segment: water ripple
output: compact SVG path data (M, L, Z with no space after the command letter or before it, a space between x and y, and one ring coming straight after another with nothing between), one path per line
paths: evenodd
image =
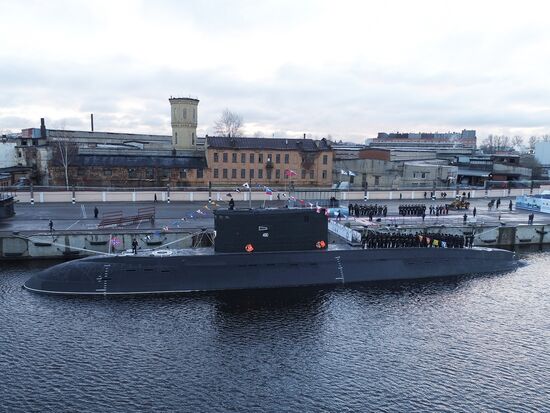
M51 411L59 412L182 411L221 412L336 412L513 411L518 412L549 411L550 285L547 269L550 264L550 254L534 254L527 258L529 265L515 272L491 276L322 288L131 298L68 298L36 295L21 289L22 283L34 272L52 263L5 264L0 273L0 411L12 412Z

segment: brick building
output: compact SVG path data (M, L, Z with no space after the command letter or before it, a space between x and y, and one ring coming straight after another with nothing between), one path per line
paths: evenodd
M333 155L330 143L326 140L270 138L212 137L206 137L206 151L209 179L213 185L233 185L248 182L252 184L274 185L279 186L291 183L296 186L330 186L332 182Z
M333 156L331 144L325 140L268 138L196 137L199 99L189 98L170 98L172 135L160 135L100 132L93 130L93 123L90 131L80 131L47 129L43 118L39 128L23 129L17 140L16 159L19 165L31 168L33 172L32 182L39 185L97 187L159 187L169 185L173 187L206 187L210 183L215 186L239 186L245 183L279 186L290 184L297 186L330 186L332 182Z

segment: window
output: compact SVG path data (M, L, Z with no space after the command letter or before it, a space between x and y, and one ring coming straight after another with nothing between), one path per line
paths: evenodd
M245 179L246 177L246 169L241 169L241 179Z
M276 179L280 179L280 174L281 176L280 171L280 169L277 169L276 172L276 176L275 174Z
M310 170L309 172L309 176L310 180L313 180L314 178L314 170Z
M246 155L245 153L241 153L241 163L246 163Z
M203 178L203 169L197 169L197 178Z
M421 178L426 178L426 174L427 173L423 172L422 171Z
M375 186L379 185L379 180L380 176L375 176L374 179L374 184Z
M228 177L228 169L225 169L225 167L222 171L222 177L225 179L229 178Z
M232 169L231 176L232 179L236 179L237 175L237 171L236 169Z
M276 154L276 163L279 164L280 164L281 160L281 156L280 154Z
M258 169L258 179L263 179L263 169Z
M170 170L168 169L162 169L161 172L161 176L164 178L168 178L170 175Z
M268 154L267 157L267 162L271 162L273 160L272 155L273 154Z
M152 168L146 168L146 170L145 174L147 179L153 179L154 177L154 169Z
M327 179L327 170L323 170L322 173L322 179Z
M214 162L218 162L219 161L219 157L217 152L216 151L213 155L213 160Z
M131 178L137 178L138 175L136 169L134 168L129 168L128 171L128 177Z
M266 171L268 181L269 180L270 180L272 176L272 169L267 169Z
M227 163L228 161L228 153L223 153L223 162Z
M306 178L306 170L302 169L301 172L301 178L304 179Z
M237 163L237 153L232 153L232 163Z
M289 164L289 154L285 154L284 157L284 162L285 164Z
M213 176L215 179L219 178L219 171L217 168L213 170Z
M328 155L323 155L323 165L327 165L328 163Z
M195 134L193 131L191 135L192 139L192 145L196 144L195 143Z
M104 174L106 176L112 176L112 170L110 169L104 169L103 175Z
M259 153L261 154L258 154L258 163L262 164L263 162L263 154Z
M180 172L180 178L182 179L186 179L187 177L187 170L185 169L181 169Z
M254 169L250 169L249 172L249 177L250 179L254 179L254 174L255 170Z
M249 161L250 163L254 163L255 158L254 153L250 153L249 157Z
M193 108L193 120L196 120L196 110L197 109Z
M349 183L352 184L354 183L355 175L354 177L353 175L349 177Z
M182 118L185 119L187 118L187 112L186 108L183 108L182 111Z

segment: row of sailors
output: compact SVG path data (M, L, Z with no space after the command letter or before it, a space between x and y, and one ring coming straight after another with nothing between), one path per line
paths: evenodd
M380 205L376 204L372 205L367 205L351 204L351 202L348 206L348 212L349 216L357 216L355 217L364 216L368 216L371 218L374 216L382 216L386 217L387 213L387 205Z
M448 206L449 205L445 204L444 205L430 206L429 210L429 214L438 216L441 215L448 215L448 210L449 212Z
M368 232L362 239L362 244L363 248L391 248L414 247L456 248L473 247L473 236L463 237L465 236L446 234L402 234L392 233Z
M398 209L399 215L406 216L421 216L425 214L426 208L427 208L425 204L407 204L403 205L399 205Z

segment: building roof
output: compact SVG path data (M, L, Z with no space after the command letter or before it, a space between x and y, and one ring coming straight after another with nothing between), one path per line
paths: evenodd
M307 152L313 152L329 150L332 148L326 139L317 140L309 139L264 138L244 137L213 137L207 136L207 146L211 148L228 149L247 149L251 150L255 149L274 150L295 150Z
M487 178L491 172L491 171L478 170L468 169L459 168L458 171L457 175L462 176L466 176L483 177Z
M206 160L204 156L190 156L184 157L178 156L174 157L170 156L157 156L153 157L149 156L101 155L79 155L76 161L76 165L85 167L92 166L115 167L151 167L174 168L206 169Z
M63 130L51 129L46 129L46 136L50 139L80 139L86 141L99 142L103 142L107 141L112 142L139 142L150 143L171 144L172 136L170 135L141 134L131 133L127 133L91 131ZM37 128L22 129L21 136L23 138L32 138L37 139L41 138L41 129Z
M0 173L8 173L27 172L32 171L32 167L28 166L24 166L18 165L16 166L12 166L1 168L0 169Z

